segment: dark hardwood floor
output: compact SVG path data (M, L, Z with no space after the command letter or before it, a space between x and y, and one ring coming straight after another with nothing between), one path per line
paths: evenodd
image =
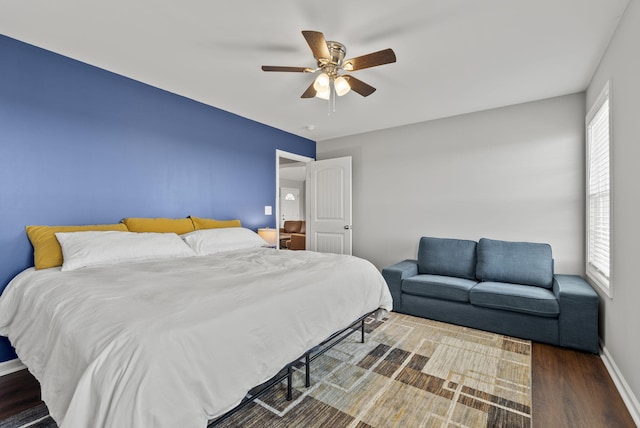
M579 427L583 428L598 427L632 428L636 427L604 365L599 356L542 344L534 343L532 354L532 410L534 427ZM0 420L22 411L40 402L40 391L38 383L26 369L0 378Z
M0 421L34 406L40 403L40 386L37 380L26 370L22 370L0 377Z
M534 427L552 427L556 428L567 427L628 427L632 428L636 427L604 364L599 356L538 343L534 343L532 351L532 414Z

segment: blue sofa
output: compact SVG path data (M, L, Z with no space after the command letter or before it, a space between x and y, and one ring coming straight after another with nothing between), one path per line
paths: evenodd
M483 238L478 241L422 237L419 244L418 260L405 260L383 269L382 273L392 294L394 311L455 324L594 353L598 353L598 295L581 276L554 274L552 253L549 244L500 241Z

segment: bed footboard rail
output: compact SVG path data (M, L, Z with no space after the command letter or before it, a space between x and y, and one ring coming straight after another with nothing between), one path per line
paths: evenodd
M305 353L303 357L305 360L305 387L311 387L310 376L310 363L356 332L361 331L361 343L365 343L365 320L369 317L374 315L376 311L369 312L356 320L348 326L341 330L333 334L318 345ZM353 328L360 323L359 329Z
M341 342L356 332L361 331L361 343L365 343L365 320L376 313L377 309L362 316L343 329L336 332L319 344L288 364L273 377L264 383L253 388L237 406L220 416L208 422L207 428L213 427L232 416L247 405L261 396L277 384L287 379L287 392L286 397L288 401L292 401L292 390L293 372L294 366L299 366L302 360L304 360L305 374L305 387L310 387L311 383L310 368L311 362L315 360ZM354 328L359 324L359 328Z

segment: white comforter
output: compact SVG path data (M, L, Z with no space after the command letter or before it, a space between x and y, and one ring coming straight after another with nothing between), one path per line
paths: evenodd
M365 313L380 308L391 310L392 300L384 279L371 263L355 257L314 253L257 249L167 261L132 263L62 272L57 268L35 271L31 267L14 278L0 298L0 334L8 336L22 361L41 383L43 397L54 419L63 427L205 427L207 421L237 405L249 389L273 376L286 364Z

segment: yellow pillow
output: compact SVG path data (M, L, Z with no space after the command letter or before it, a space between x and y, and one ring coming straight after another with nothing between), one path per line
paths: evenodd
M43 269L52 267L61 266L63 262L62 250L55 235L56 232L98 231L127 231L126 225L122 224L106 224L102 225L66 226L26 226L26 233L34 248L34 264L36 269Z
M206 229L221 228L238 227L242 227L240 219L226 220L219 220L202 218L191 216L190 217L196 230Z
M184 234L195 230L192 221L188 218L171 219L169 218L126 218L122 220L130 232L145 232L168 233Z

